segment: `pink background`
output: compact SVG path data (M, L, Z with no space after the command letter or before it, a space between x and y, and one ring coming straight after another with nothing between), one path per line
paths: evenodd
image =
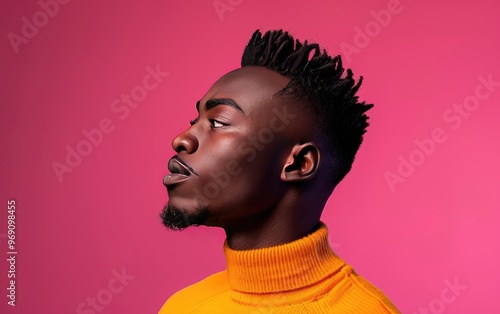
M0 313L94 313L86 299L100 297L101 313L156 313L172 293L226 267L221 245L226 235L219 229L193 228L181 233L170 232L161 225L157 214L168 199L162 182L168 160L173 154L170 141L196 116L195 103L219 76L239 66L242 49L255 29L284 28L301 39L320 42L333 54L343 53L345 64L366 79L359 96L377 105L371 112L371 125L352 171L332 195L322 218L331 230L330 239L337 253L354 266L357 271L383 290L404 313L417 313L430 306L430 313L499 313L498 282L500 278L498 164L500 157L498 125L500 86L482 87L480 77L500 82L498 47L500 28L498 4L493 1L371 1L278 1L220 0L229 7L218 14L213 1L70 1L44 21L38 1L21 1L4 5L0 11L1 92L0 255ZM7 287L7 202L10 198L17 200L17 303L14 309L3 295ZM114 127L70 173L63 173L61 183L51 166L53 162L65 163L67 145L75 149L85 138L81 131L98 128L103 119ZM146 66L170 73L124 118L111 108L115 100L138 89L147 73ZM22 36L23 16L31 21L38 17L38 32L15 49L9 40L9 32ZM433 132L442 132L432 150L424 152L415 142L430 139ZM452 109L465 101L469 106L462 117ZM123 283L116 282L114 273L124 271L130 277ZM402 158L418 165L398 172ZM372 12L393 10L379 23ZM389 171L402 180L390 186L386 178ZM456 280L461 287L456 294L445 289ZM474 104L476 87L482 99ZM358 32L368 34L363 43Z

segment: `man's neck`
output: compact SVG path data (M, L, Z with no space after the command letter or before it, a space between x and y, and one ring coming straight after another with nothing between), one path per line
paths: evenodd
M270 247L291 242L299 239L316 230L318 226L321 211L313 208L304 215L304 210L293 209L277 207L266 211L254 218L244 222L237 226L232 226L229 228L225 228L227 238L227 242L230 248L234 250L247 250Z

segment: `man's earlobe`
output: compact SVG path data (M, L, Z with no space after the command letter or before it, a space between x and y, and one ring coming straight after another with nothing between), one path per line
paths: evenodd
M297 182L309 180L315 175L319 166L320 158L320 152L318 146L311 142L309 142L302 144L298 144L293 147L281 172L281 180L287 182Z

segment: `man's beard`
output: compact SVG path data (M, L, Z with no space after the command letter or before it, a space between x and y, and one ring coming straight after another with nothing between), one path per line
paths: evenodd
M194 226L201 225L206 221L209 216L209 210L205 207L198 208L194 213L187 213L179 208L167 204L162 210L160 214L160 218L162 219L162 223L168 228L173 230L177 230L179 231L185 229L190 226Z

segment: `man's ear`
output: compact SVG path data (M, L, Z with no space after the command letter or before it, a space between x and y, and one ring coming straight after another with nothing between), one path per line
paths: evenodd
M318 168L320 160L320 152L318 147L313 142L309 142L302 144L298 144L293 147L281 172L281 180L285 182L297 182L309 180L314 176Z

